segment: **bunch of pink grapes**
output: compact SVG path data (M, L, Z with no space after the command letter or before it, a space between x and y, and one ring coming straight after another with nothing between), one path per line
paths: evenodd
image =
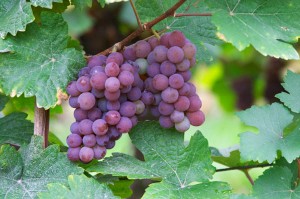
M205 121L204 113L200 110L202 103L196 92L195 86L189 82L191 75L190 69L195 63L196 47L179 31L172 32L163 34L159 39L154 37L149 39L148 41L142 40L124 49L122 53L118 52L114 52L107 56L101 55L95 55L90 58L86 67L82 68L78 75L78 79L69 83L67 87L67 92L70 96L69 101L70 106L75 108L74 115L75 121L70 128L71 133L67 138L67 143L69 147L67 154L68 158L72 161L80 161L87 163L94 159L100 159L104 158L106 154L106 150L114 147L116 141L120 138L122 134L130 131L139 121L148 120L158 120L161 126L165 128L170 128L175 127L176 131L184 132L189 129L190 125L199 126Z

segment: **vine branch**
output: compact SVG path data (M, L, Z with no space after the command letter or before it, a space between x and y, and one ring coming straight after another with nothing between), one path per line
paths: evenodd
M251 184L253 187L254 183L254 182L252 178L249 173L248 169L243 170L244 173Z
M260 168L272 166L274 164L258 164L260 165L255 165L239 166L226 168L220 169L216 169L216 172L220 172L234 170L245 170L253 168Z
M34 119L34 135L36 135L43 136L44 140L43 147L45 147L45 149L48 145L48 141L49 125L49 110L45 110L44 108L39 108L38 109L37 104L35 104Z
M135 15L137 22L139 27L142 28L142 24L140 18L138 14L135 6L132 0L130 0L130 3Z
M117 43L113 46L99 53L100 54L106 55L112 52L113 49L115 49L119 50L128 43L132 40L140 35L145 31L151 30L152 27L161 21L168 17L173 16L174 16L175 12L182 4L186 2L186 0L179 0L179 1L164 13L153 20L149 22L145 23L140 26L133 32L131 34L121 41Z

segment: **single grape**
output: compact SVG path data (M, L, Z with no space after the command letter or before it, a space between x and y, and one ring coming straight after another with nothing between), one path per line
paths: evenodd
M170 47L169 44L169 39L170 33L167 33L163 34L160 38L160 44L166 46L166 47Z
M119 65L114 62L112 62L108 63L105 67L105 74L109 77L117 77L119 75L120 71Z
M80 135L76 134L70 134L67 138L67 139L66 141L68 146L73 148L78 147L81 145L82 141L82 139Z
M126 86L131 86L133 84L134 80L134 76L131 72L127 71L123 71L119 74L118 78L121 84L121 85Z
M105 120L101 119L97 119L99 120L95 120L92 125L92 129L95 134L98 135L105 135L108 130L108 125Z
M120 121L119 122L116 126L117 130L122 133L124 133L129 132L132 127L132 123L130 119L127 117L121 117Z
M138 100L134 102L135 106L136 106L136 110L135 114L139 114L143 113L143 112L145 109L145 104L140 100Z
M186 83L184 83L183 87L179 89L179 95L184 96L189 96L192 88L191 89L190 84Z
M190 66L190 61L188 59L184 59L183 61L177 64L176 65L176 69L179 71L183 72L189 70Z
M120 86L120 80L119 82L118 78L114 77L109 77L105 82L105 87L106 91L111 92L115 92L119 90Z
M70 97L69 100L69 105L73 108L79 108L78 97Z
M186 115L189 120L191 124L191 125L195 126L199 126L203 124L205 120L205 117L203 112L199 110L198 110L194 112L186 112Z
M150 64L157 62L155 60L153 51L149 53L147 57L147 61L149 65Z
M80 159L83 163L87 163L90 162L93 158L94 157L94 153L93 149L92 149L88 147L82 147L80 150L79 155Z
M156 63L153 63L149 65L147 69L147 74L149 77L153 77L158 74L160 74L160 64Z
M141 98L142 94L141 89L137 87L133 87L129 93L127 93L127 96L129 100L134 101L139 100Z
M136 111L136 105L132 102L127 101L127 102L122 103L119 111L121 115L127 117L131 117L135 115Z
M72 96L78 96L82 93L77 89L76 82L77 81L74 81L70 82L66 88L67 93Z
M107 133L107 135L109 138L109 140L117 140L121 137L122 133L121 132L116 129L118 128L111 126L113 127L110 127Z
M70 127L70 130L72 134L80 134L79 126L79 122L73 122Z
M116 63L117 65L121 65L123 63L124 59L122 54L118 52L112 52L107 58L106 62L107 66L109 63Z
M94 154L94 158L99 160L100 159L104 158L106 154L106 147L97 145L93 147Z
M106 90L105 89L104 94L106 99L110 101L114 101L118 100L121 94L121 92L122 91L118 90L115 92L110 92Z
M169 87L167 88L163 91L162 92L161 94L162 100L168 103L172 103L176 102L179 96L179 94L177 90L173 88Z
M106 149L112 149L115 145L115 141L111 140L105 145Z
M182 88L184 84L184 80L182 76L179 74L174 74L170 76L169 79L169 83L170 87L175 88L173 89L178 89Z
M153 49L160 44L159 40L155 37L151 37L148 41L148 42L150 45L152 49Z
M99 109L103 112L107 112L108 111L107 108L107 100L104 98L100 99L99 98L97 105Z
M158 74L154 76L152 82L153 87L157 90L161 91L166 89L168 86L168 77L165 77L167 76L160 74Z
M82 76L77 80L76 84L76 88L81 92L86 92L90 91L92 87L91 86L90 82L90 78L86 76Z
M185 82L188 82L191 78L192 75L190 70L189 70L182 72L178 72L178 74L180 74L183 78Z
M172 122L177 123L182 122L184 118L185 117L184 112L179 112L181 111L174 110L174 111L170 116L170 120L171 118Z
M178 130L180 132L184 132L188 130L190 126L190 123L188 118L186 117L184 117L183 121L179 122L180 123L175 123L175 127L177 131Z
M103 66L105 63L107 58L105 57L107 56L101 55L95 55L91 57L90 57L88 61L88 67L91 68L95 66Z
M85 92L81 94L80 94L78 98L78 102L81 109L85 110L89 110L95 106L96 100L93 94L89 92Z
M167 58L168 56L169 61L171 61L171 62L176 64L182 62L184 58L184 54L183 50L179 47L178 46L174 46L170 48L169 47L167 54Z
M96 135L96 141L99 146L105 146L110 139L108 135L107 136L108 132L106 135Z
M96 142L96 138L94 134L91 134L83 136L82 141L84 146L91 147L95 146Z
M96 74L100 72L105 72L105 70L103 66L95 66L90 70L90 74L92 77L95 73Z
M195 57L196 52L196 48L194 44L190 43L186 43L183 47L182 49L183 49L185 57L188 59L191 59Z
M107 77L105 73L104 72L100 72L95 74L94 74L91 76L90 83L93 88L101 91L102 90L105 88L105 83L107 79Z
M128 63L125 63L121 65L120 69L121 73L123 71L128 71L132 73L133 75L135 71L135 70L133 66L132 65Z
M67 156L69 160L74 161L79 161L79 157L80 149L82 148L78 147L74 148L69 147L67 152Z
M158 45L160 46L156 46L153 51L153 53L155 61L160 63L166 60L167 60L167 56L168 48L162 45Z
M133 47L131 46L128 47L127 46L123 52L123 55L126 60L130 60L134 61L136 58L135 51Z
M118 111L120 108L120 102L118 101L107 101L107 110L110 111L115 110L113 111Z
M160 116L159 118L159 122L162 127L165 128L170 128L174 126L174 124L171 120L170 117L166 116Z
M164 61L160 66L160 72L164 75L169 77L170 76L176 73L176 67L172 62L168 61Z
M169 44L170 46L174 46L183 47L185 45L185 41L186 39L183 33L177 30L176 30L172 32L171 32L169 36Z
M82 121L83 119L87 119L88 117L88 112L85 110L79 109L81 108L76 108L74 111L74 117L76 121Z
M134 62L138 65L139 69L138 73L141 75L146 74L147 70L148 64L147 60L142 58L140 58L138 59Z
M88 67L85 67L81 68L78 74L78 77L85 76L87 76L88 77L90 72L90 68Z
M174 106L177 111L179 111L183 112L187 110L188 110L188 109L190 105L190 101L188 97L184 96L179 96L178 100L174 103Z
M190 67L192 68L196 63L196 58L194 57L191 59L189 59L190 63Z
M151 92L147 91L144 91L142 94L142 95L141 99L144 104L147 105L151 105L154 101L154 96Z
M143 40L139 40L141 41L136 42L134 46L134 49L136 57L140 58L144 58L148 56L148 55L151 51L151 47L149 43Z
M190 97L189 96L190 105L187 111L192 112L197 111L201 108L202 104L201 100L200 100L199 96L195 95Z
M100 109L95 107L93 108L92 109L88 111L88 119L91 119L89 120L94 121L101 118L102 117L102 113Z
M104 117L106 122L110 125L115 125L120 121L121 117L120 113L117 111L108 111L105 115ZM121 112L122 106L121 104L120 112Z
M82 135L86 135L94 133L93 132L92 126L93 122L92 121L88 119L85 119L79 122L79 130Z
M186 83L189 84L190 90L189 96L193 96L196 95L196 89L195 85L189 82Z
M158 109L161 115L167 116L171 114L174 110L174 106L173 104L169 104L163 101L162 100L159 104Z

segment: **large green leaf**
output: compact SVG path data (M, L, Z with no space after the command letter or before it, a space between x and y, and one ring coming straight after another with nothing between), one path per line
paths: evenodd
M5 94L15 95L20 96L23 92L26 97L36 96L38 106L43 107L47 109L56 105L57 100L57 93L64 89L69 81L74 78L79 69L84 65L85 61L82 53L72 48L68 48L68 42L70 38L68 35L67 25L63 20L61 15L48 12L43 12L41 16L42 21L40 26L35 23L28 25L26 33L21 33L16 37L8 37L4 42L12 45L12 53L0 53L0 84Z
M6 96L1 93L0 94L0 111L2 111L6 104L9 100L9 97Z
M197 57L198 57L203 61L212 61L212 55L208 47L210 45L215 45L220 43L220 40L216 36L216 27L211 22L210 17L188 16L190 17L170 17L157 24L154 28L160 30L168 29L168 31L179 30L183 32L186 36L186 37L192 41L197 45L198 49ZM165 1L157 0L150 1L148 0L135 0L136 8L140 17L143 22L147 22L153 19L167 11L172 6L179 1L171 0L163 0ZM187 0L175 13L192 13L207 12L207 7L201 1L191 0Z
M296 158L300 156L300 135L299 128L295 128L293 131L288 134L284 134L284 129L291 123L293 119L293 115L282 105L277 103L272 103L274 104L261 107L254 106L245 111L239 112L238 115L243 122L248 125L258 128L260 134L255 134L250 132L242 133L240 137L241 141L240 145L241 156L242 160L252 160L260 162L267 161L270 163L274 161L277 156L277 151L281 151L283 157L285 157L288 162L292 162Z
M34 17L31 8L31 4L27 2L26 1L26 0L4 0L0 1L0 36L1 38L5 38L7 34L8 33L9 33L15 36L18 31L25 31L25 29L26 25L34 21ZM1 48L0 51L1 53ZM1 40L0 43L1 44Z
M103 199L111 199L120 198L115 196L114 196L112 192L108 187L107 185L99 183L95 179L86 177L85 175L70 175L68 178L68 183L70 188L68 188L65 184L57 183L52 183L47 185L49 191L40 193L39 196L40 199L94 199L100 198Z
M300 113L300 88L299 90L300 84L300 75L298 74L296 74L290 71L288 71L286 76L282 85L288 93L284 92L281 93L276 95L276 97L280 99L286 106L290 108L293 112Z
M63 184L67 184L67 177L71 174L81 174L83 170L72 163L67 159L66 155L59 153L59 147L56 145L52 145L43 151L42 146L42 137L32 137L32 142L27 147L21 147L20 152L18 152L12 147L8 145L2 145L0 149L0 198L36 198L38 192L46 191L46 185L50 183L58 182Z
M30 0L33 6L36 6L34 7L38 6L42 7L49 8L51 9L52 7L52 3L61 3L64 1L62 0Z
M91 7L92 5L92 0L71 0L71 4L75 5L75 8L79 10L84 10L88 7Z
M299 11L300 7L299 0L284 0L286 1L278 0L253 0L249 1L233 0L230 1L226 0L221 0L217 1L206 1L210 8L215 10L212 17L212 21L217 27L222 39L231 43L241 51L250 45L253 45L258 51L264 55L270 55L278 58L289 59L298 59L299 57L297 52L290 43L293 42L297 42L297 39L300 35L300 25L298 22L300 15Z
M214 172L214 167L211 165L210 152L207 141L199 131L192 137L189 145L185 147L183 141L184 134L178 132L174 129L164 129L156 122L152 121L148 121L140 123L131 130L130 137L135 145L144 155L145 161L141 161L136 159L131 156L123 154L115 154L101 162L88 168L89 171L100 172L106 174L111 174L115 176L126 176L131 179L138 179L149 178L159 180L163 180L159 183L152 184L146 191L144 198L165 198L169 195L167 198L228 198L229 190L230 189L226 183L218 182L208 182Z

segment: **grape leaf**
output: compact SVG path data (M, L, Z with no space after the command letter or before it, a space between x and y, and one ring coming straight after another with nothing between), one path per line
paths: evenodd
M300 32L300 25L297 19L300 19L300 5L298 0L288 0L284 1L278 0L267 0L263 1L259 0L245 1L237 0L229 1L225 0L219 1L206 1L210 8L215 10L212 17L212 21L217 27L219 32L220 38L231 43L240 50L242 50L251 45L264 55L270 55L277 58L290 59L297 59L300 57L291 44L297 42Z
M254 106L245 111L239 112L238 115L243 122L248 125L258 128L260 134L255 134L250 132L242 133L240 136L240 145L241 157L243 161L252 160L260 162L266 161L270 163L274 161L277 156L277 151L281 151L283 157L289 162L291 162L300 155L300 135L299 128L294 129L293 131L286 135L284 133L284 129L291 123L293 119L293 115L282 105L277 103L272 103L274 104L261 107Z
M190 40L197 45L198 49L197 57L203 61L209 62L213 60L212 52L209 52L209 47L207 46L220 44L220 40L217 38L216 33L217 30L214 24L211 23L210 17L188 16L190 17L170 17L164 20L157 24L154 28L160 30L168 29L168 31L179 30L183 32L186 36ZM178 1L171 0L167 0L163 1L157 0L150 1L146 0L137 0L135 3L137 10L142 22L147 22L166 12L170 8ZM175 13L197 13L206 11L207 13L207 8L202 2L193 0L187 0Z
M199 131L191 138L190 144L186 147L184 145L184 134L177 132L173 129L163 129L156 121L147 121L145 122L140 122L137 126L133 128L130 134L132 141L139 150L144 154L145 162L138 160L131 156L123 154L114 154L96 165L92 165L87 171L100 172L106 174L111 174L115 176L126 176L130 179L138 179L149 178L163 181L151 185L146 191L144 198L164 198L170 196L166 198L228 198L229 191L229 187L226 183L218 182L208 182L214 172L207 141Z
M9 101L9 97L6 96L1 93L0 94L0 111L3 110L3 109L8 101Z
M276 97L280 99L286 106L290 108L293 112L300 113L300 89L299 91L300 83L300 75L298 74L296 74L290 71L288 71L286 76L284 79L285 84L284 82L282 85L288 93L284 92L277 94Z
M25 1L27 0L11 0L9 1L0 1L0 37L4 39L6 37L7 33L9 33L15 36L18 31L25 31L25 29L26 25L34 21L34 17L31 8L31 4L27 2Z
M98 1L102 8L104 8L106 3L106 0L98 0Z
M68 182L70 189L64 184L58 183L52 183L47 185L49 191L40 193L38 195L40 199L62 199L60 198L69 199L83 199L81 198L90 199L94 199L98 198L105 199L111 199L120 198L115 196L114 196L112 192L108 187L107 185L99 183L95 179L86 177L85 175L70 175L68 178Z
M87 7L91 7L92 5L92 0L71 0L71 4L74 5L75 5L75 9L82 10L86 9Z
M52 7L52 3L61 3L64 1L62 0L30 0L33 6L37 7L38 6L51 9Z
M74 174L82 174L83 170L72 163L67 159L66 155L59 153L59 147L56 145L52 145L44 150L42 148L42 137L37 136L33 136L31 143L27 146L21 147L19 153L12 147L8 145L2 145L0 149L0 198L36 198L38 192L46 191L46 184L57 182L65 184L67 183L67 176Z
M8 115L3 117L4 118L0 118L0 145L6 143L14 144L17 145L28 144L30 141L31 137L33 134L33 125L30 121L26 120L27 114L19 112L15 112L13 113Z
M41 25L34 23L28 25L26 33L21 33L16 37L8 37L4 42L13 46L13 53L0 53L0 84L5 94L15 95L20 96L23 92L26 97L36 96L37 103L38 107L43 107L47 109L56 105L57 100L57 94L61 92L66 86L69 81L74 78L78 70L84 65L85 61L82 53L72 48L67 47L70 38L68 35L67 25L63 20L61 15L48 12L42 12L41 18L42 20Z

